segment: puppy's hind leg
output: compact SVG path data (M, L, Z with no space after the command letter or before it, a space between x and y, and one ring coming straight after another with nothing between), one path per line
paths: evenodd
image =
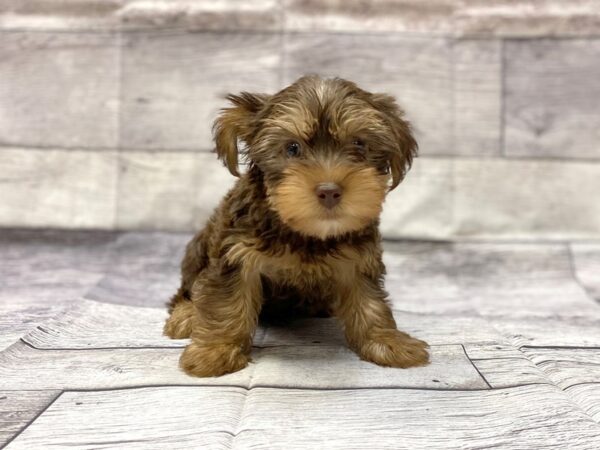
M167 305L170 317L166 321L163 331L165 335L175 339L189 338L192 331L192 322L196 313L192 302L190 293L192 285L201 272L206 268L208 262L207 247L207 237L211 230L211 225L209 224L206 229L197 234L187 245L184 257L181 266L181 285L177 292L171 299Z
M163 334L173 339L180 339L189 338L191 335L193 326L193 322L196 312L192 301L183 297L176 298L181 295L179 291L174 297L171 310L170 315L165 324L163 330Z

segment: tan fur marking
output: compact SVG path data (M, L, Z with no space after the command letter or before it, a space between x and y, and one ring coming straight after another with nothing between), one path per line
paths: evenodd
M314 163L303 162L291 165L284 171L284 179L270 195L269 200L274 209L278 212L284 222L297 232L323 239L362 229L379 217L387 189L388 177L380 175L372 168L361 166L353 166L332 161L321 161ZM327 182L337 183L342 189L342 201L333 211L322 208L314 191L318 185Z

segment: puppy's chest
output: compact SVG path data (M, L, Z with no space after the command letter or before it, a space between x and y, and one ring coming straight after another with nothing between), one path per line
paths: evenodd
M266 276L274 281L280 282L285 284L302 285L333 281L337 279L354 277L359 268L359 260L351 249L343 247L334 251L319 255L313 255L302 252L296 252L288 250L277 252L261 251L256 244L246 242L235 244L227 254L228 260L242 265L245 271L256 273Z

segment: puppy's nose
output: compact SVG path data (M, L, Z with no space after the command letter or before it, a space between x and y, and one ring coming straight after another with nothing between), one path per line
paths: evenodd
M316 193L320 203L327 208L330 209L336 206L340 202L342 194L342 190L337 184L333 183L322 183L317 186Z

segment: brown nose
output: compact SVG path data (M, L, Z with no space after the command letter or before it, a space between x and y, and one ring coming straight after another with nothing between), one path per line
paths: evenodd
M330 209L336 206L340 202L342 194L342 190L337 184L333 183L322 183L317 186L316 193L320 203L327 208Z

